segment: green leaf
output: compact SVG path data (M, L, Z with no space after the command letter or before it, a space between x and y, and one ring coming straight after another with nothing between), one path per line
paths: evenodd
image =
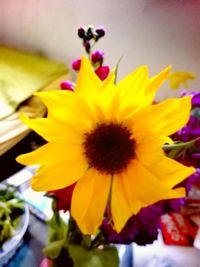
M84 244L88 247L90 247L92 240L91 241L91 236L89 235L82 235L82 240Z
M103 267L107 266L112 267L118 267L119 265L119 260L117 250L116 248L111 246L107 246L102 249L92 249L88 250L88 249L82 246L74 245L68 245L68 248L70 256L73 259L74 263L74 267Z
M99 251L102 263L103 263L102 266L118 267L119 265L119 261L118 252L116 248L117 247L111 246L107 246L101 251Z
M63 246L65 240L63 239L64 240L60 240L52 242L46 246L43 250L43 253L48 257L52 259L56 259L59 255Z
M66 238L67 232L68 225L67 227L67 225L60 216L59 212L55 211L52 217L48 223L49 225L48 239L50 243L51 242L61 240Z
M54 211L53 215L50 221L48 222L49 226L48 233L48 245L43 249L43 253L48 257L52 259L54 259L58 257L64 244L66 240L67 232L67 226L66 224L60 216L59 212L55 211Z

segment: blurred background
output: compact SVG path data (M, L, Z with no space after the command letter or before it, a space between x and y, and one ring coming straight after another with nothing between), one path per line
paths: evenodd
M76 59L79 55L84 53L81 43L76 34L76 30L78 26L91 24L95 26L103 25L107 30L106 37L100 41L97 47L104 51L106 55L106 63L113 67L123 54L123 58L120 64L119 74L119 78L130 72L138 66L144 64L149 66L151 76L168 65L172 65L174 70L182 70L197 73L197 79L191 83L192 88L199 89L200 59L200 0L194 0L114 0L88 1L80 0L0 0L0 40L1 44L11 46L18 48L43 54L51 58L59 60L70 66L72 60ZM166 85L159 93L159 98L165 98L169 96L178 94L178 92L168 90Z

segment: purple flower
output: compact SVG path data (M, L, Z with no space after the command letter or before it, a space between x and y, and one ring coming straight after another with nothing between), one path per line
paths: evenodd
M187 124L173 135L172 134L172 139L175 141L186 142L191 141L197 139L196 141L189 146L185 147L178 155L175 159L180 162L188 166L194 166L195 168L199 168L200 166L200 138L200 125L200 92L194 92L196 91L190 92L184 90L181 95L181 96L190 95L192 96L192 106L191 115L189 120Z
M192 98L192 103L193 107L200 107L200 92L198 93L196 93Z
M190 92L186 90L183 90L181 93L181 97L188 95L192 96L192 104L193 108L196 107L200 107L200 92L196 92L194 91Z
M187 124L181 129L175 133L172 137L174 140L186 142L194 139L199 137L200 135L200 120L194 116L192 115L191 115L189 120Z
M140 210L140 211L137 215L133 215L128 221L125 226L119 234L113 228L110 222L106 218L101 227L102 232L107 242L112 243L128 244L134 242L140 245L144 245L152 243L153 241L157 239L158 231L160 227L160 216L166 213L173 212L179 212L181 207L184 203L184 199L175 199L171 200L160 201L155 204L149 206Z
M195 173L190 176L183 182L187 191L188 194L192 186L195 186L200 188L200 168L197 168Z
M200 137L200 120L199 118L195 116L194 112L192 110L192 114L187 124L181 129L175 133L171 138L175 141L187 142L196 139ZM182 152L182 153L178 155L175 159L180 162L188 166L193 166L197 168L200 167L200 139L195 141L195 143L190 146L185 148Z

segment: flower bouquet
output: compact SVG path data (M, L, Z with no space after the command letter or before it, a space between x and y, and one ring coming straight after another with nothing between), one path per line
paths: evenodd
M22 114L21 119L26 124L44 138L48 143L34 151L17 157L17 161L25 165L35 165L39 166L32 180L32 188L37 191L47 191L48 196L52 197L54 214L49 223L49 244L44 248L44 252L52 266L68 266L81 267L104 266L115 267L119 266L119 259L115 243L122 244L128 244L132 242L142 245L151 243L157 238L161 215L173 211L178 213L185 202L186 190L185 179L196 172L195 168L199 166L199 146L196 145L199 140L199 136L195 131L195 123L199 124L199 111L194 111L196 115L190 118L193 97L188 93L177 99L171 98L159 103L154 102L156 93L159 88L168 78L170 74L170 67L166 68L152 78L148 78L148 69L145 65L138 68L120 81L117 81L118 64L113 70L104 65L104 53L94 49L95 44L106 34L103 27L79 27L78 35L81 39L87 55L73 62L72 68L78 72L76 84L69 81L62 81L60 91L35 93L48 108L47 118L31 119ZM63 221L58 210L69 212L69 219L67 224Z

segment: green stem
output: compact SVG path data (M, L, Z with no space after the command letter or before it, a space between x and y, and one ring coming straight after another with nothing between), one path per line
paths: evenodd
M110 222L112 220L111 207L111 202L112 188L113 179L113 175L112 174L110 188L108 197L107 206L107 214L108 212L107 217L109 220Z
M115 80L114 82L116 85L117 81L117 76L119 65L123 57L123 54L119 59L116 65L115 70Z
M166 151L174 149L179 149L179 150L183 148L189 147L195 144L196 141L200 140L200 137L197 138L187 142L182 142L171 144L166 144L161 147Z

